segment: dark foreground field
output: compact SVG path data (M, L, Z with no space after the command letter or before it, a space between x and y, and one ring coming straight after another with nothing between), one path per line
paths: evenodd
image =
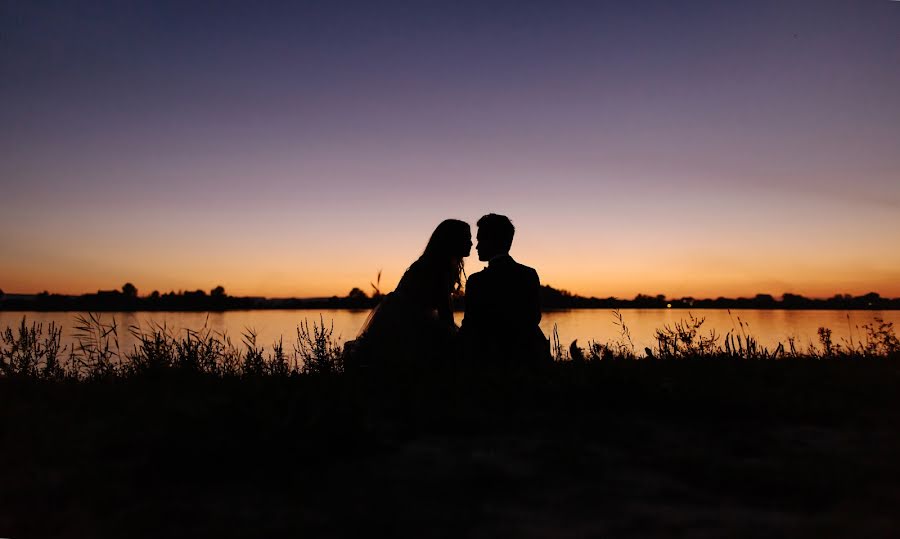
M351 374L229 378L167 371L111 381L46 381L0 378L2 477L0 481L0 537L136 537L409 536L422 537L896 537L900 530L900 365L896 358L855 359L717 360L711 359L608 361L584 365L556 364L537 372L474 372L456 369L395 372L376 379Z

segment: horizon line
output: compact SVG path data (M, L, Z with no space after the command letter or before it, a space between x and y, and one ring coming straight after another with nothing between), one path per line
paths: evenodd
M727 296L723 295L700 297L691 295L671 296L664 294L657 294L637 293L630 297L611 295L606 296L590 295L583 295L564 288L558 288L548 284L541 284L542 288L546 287L559 292L586 299L612 299L624 301L631 301L641 298L656 299L660 297L667 300L674 300L691 299L695 301L723 299L753 299L762 296L769 296L776 300L780 298L783 300L785 295L791 295L816 300L826 300L833 299L839 296L844 297L856 298L868 296L873 294L883 299L900 299L883 296L878 292L873 290L866 293L858 294L841 293L837 292L827 296L809 296L799 293L785 291L779 294L774 294L766 292L758 292L748 295ZM384 297L387 293L375 295L366 293L357 287L353 288L343 295L336 294L312 296L271 296L250 294L246 295L230 295L224 290L225 296L235 298L249 298L271 300L321 300L346 297L355 289L364 292L368 298ZM11 296L38 296L42 294L64 296L77 297L102 293L122 293L122 288L110 289L100 289L94 292L84 292L75 294L54 292L45 289L39 292L26 293L5 291L0 288L0 298ZM167 294L178 294L202 292L208 296L215 287L208 291L201 288L172 290L165 292L154 290L149 294L135 296L139 298L150 298L154 292L158 292L160 296Z

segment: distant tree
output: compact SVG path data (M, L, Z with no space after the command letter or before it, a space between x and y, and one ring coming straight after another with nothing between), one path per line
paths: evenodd
M127 297L132 298L136 298L138 291L136 287L132 283L128 282L122 286L122 293Z
M809 303L808 299L801 295L794 294L790 293L784 293L782 296L782 305L786 308L796 308L807 307Z
M211 290L210 295L215 298L224 298L225 296L225 290L223 286L219 285L220 286L217 286Z
M0 298L3 298L5 294L4 293L2 289L0 289Z
M647 295L639 293L637 294L632 302L635 307L660 307L666 305L665 295L661 294L654 296Z
M368 295L363 291L355 286L348 294L346 298L353 300L364 300L368 299Z
M160 295L159 291L155 290L150 294L150 298L155 300L158 299L159 299Z
M764 307L771 307L775 306L775 300L773 296L769 294L764 294L760 293L755 295L753 301L757 306Z
M882 302L880 294L873 292L871 292L864 295L859 298L861 304L865 307L871 307L876 306Z
M567 308L572 306L573 302L576 298L568 291L559 289L556 289L549 285L542 285L539 290L539 296L541 305L554 308Z

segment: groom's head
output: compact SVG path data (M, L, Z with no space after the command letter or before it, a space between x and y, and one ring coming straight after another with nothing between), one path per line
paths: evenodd
M513 225L509 219L505 216L491 213L480 218L477 223L478 228L476 249L480 261L488 261L497 256L508 253L511 247L515 230Z

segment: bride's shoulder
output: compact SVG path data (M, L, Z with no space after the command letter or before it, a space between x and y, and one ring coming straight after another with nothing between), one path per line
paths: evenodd
M417 259L410 265L404 273L402 279L404 280L417 277L427 272L427 268L425 264L421 259Z
M422 276L429 276L438 274L442 274L446 272L446 267L437 261L423 257L418 259L411 264L407 270L405 275Z
M400 280L400 287L404 287L413 286L425 280L431 272L430 269L422 259L417 259L406 270Z

